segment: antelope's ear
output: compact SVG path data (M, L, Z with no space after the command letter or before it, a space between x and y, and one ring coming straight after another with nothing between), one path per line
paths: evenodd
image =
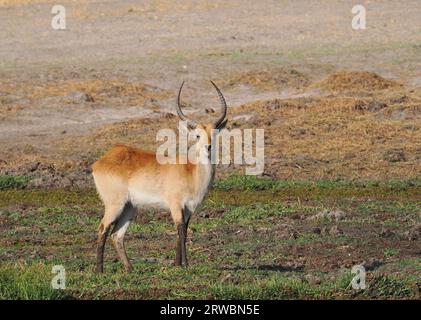
M227 124L228 120L226 119L222 122L221 122L216 129L221 130L225 128Z

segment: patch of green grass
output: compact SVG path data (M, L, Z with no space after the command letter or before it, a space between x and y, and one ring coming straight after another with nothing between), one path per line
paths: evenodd
M12 222L12 225L2 231L1 235L9 240L25 242L23 239L33 239L40 238L43 242L60 243L69 239L64 236L69 236L75 239L88 233L95 233L100 219L98 214L88 214L84 211L80 211L79 208L59 207L56 208L42 207L37 209L25 211L19 211L9 210L0 211L0 218Z
M383 182L378 182L379 185L384 185L384 186L394 190L405 190L409 188L416 187L421 187L421 178L415 178L417 179L405 180L390 180Z
M274 201L267 203L258 203L243 205L227 205L209 202L205 205L204 210L209 209L218 209L224 211L222 216L220 217L203 220L199 222L195 221L192 227L193 229L201 231L214 229L224 224L234 224L245 227L268 227L273 226L273 221L279 218L288 216L295 213L306 214L312 214L321 210L321 206L310 206L298 204L290 205L272 200Z
M0 299L120 299L124 298L139 299L151 298L166 299L316 299L350 298L355 292L350 287L350 283L353 276L350 272L343 272L328 274L320 273L313 274L321 279L318 284L308 282L302 272L283 272L253 269L238 270L234 272L227 270L221 270L211 263L196 265L185 268L166 266L152 262L137 262L134 266L134 271L129 275L122 270L120 263L107 261L105 274L97 274L93 272L93 265L78 265L73 262L65 265L66 271L66 290L56 290L51 287L51 280L53 279L52 266L43 263L21 264L8 264L0 266ZM378 276L367 281L368 289L359 292L357 296L380 297L412 297L411 281L390 276Z
M2 175L4 176L0 176L0 190L6 189L17 188L21 188L27 185L27 184L31 179L30 177L24 176L16 176Z
M231 222L242 223L256 222L254 221L266 219L270 217L275 217L287 215L295 212L295 209L287 206L281 203L271 203L269 204L258 204L246 206L233 206L225 213L224 217L224 221L229 223Z
M312 199L319 200L327 198L335 199L340 198L366 198L383 200L384 199L394 199L404 201L419 198L421 182L417 184L408 182L394 183L387 187L387 183L378 184L373 182L362 183L341 181L320 181L316 182L271 180L258 178L254 176L232 176L223 180L217 180L207 199L207 203L240 204L244 205L256 203L275 202L291 199ZM92 207L103 207L95 189L74 189L70 190L58 189L15 189L7 188L0 190L0 207L7 207L15 204L30 206L58 207L77 206L81 208Z
M414 267L418 270L420 271L420 275L421 273L421 258L407 258L405 259L400 259L400 260L396 262L399 267L405 267L409 266Z
M379 275L369 282L369 287L366 293L367 295L372 296L387 298L393 297L405 298L412 296L414 294L413 289L414 283L409 282L408 280L399 278L391 275Z
M421 178L409 180L370 181L358 181L336 180L303 181L276 180L261 178L251 175L232 175L225 179L215 181L214 186L217 188L227 190L237 189L244 190L263 190L291 188L311 188L330 189L347 187L358 188L372 188L381 187L396 190L404 190L408 188L414 187L418 188L421 187Z
M389 227L398 227L399 225L399 224L396 220L392 219L388 219L383 222L384 226Z
M383 252L385 257L388 258L395 256L399 253L399 249L391 248L385 248Z
M66 297L62 290L52 289L51 282L53 276L51 267L41 263L40 264L26 265L0 265L0 300L6 300L10 299L15 300L41 300L62 299Z
M142 234L158 234L163 233L169 230L176 230L173 228L175 228L173 224L169 222L161 221L151 221L145 224L142 224L134 222L130 224L128 232L132 232Z
M13 205L20 205L25 204L26 206L49 207L59 207L76 206L82 208L96 206L101 206L100 200L95 190L91 189L74 189L70 190L60 189L28 189L20 190L10 189L0 190L0 207L7 207Z
M409 215L416 217L420 209L420 205L421 203L413 202L389 201L382 201L372 200L370 201L366 201L357 205L356 211L365 215L372 215L376 214L385 213L393 214L393 216L400 217L400 216Z
M299 299L312 298L316 299L325 298L332 298L337 294L346 290L351 278L349 274L342 275L332 282L327 280L323 281L318 285L312 285L295 274L281 273L274 273L262 279L258 278L246 283L236 284L232 284L218 283L211 286L212 294L216 299L254 299L258 300L263 299Z
M299 186L301 187L310 185L310 182L295 182L278 180L264 179L249 175L233 175L225 179L215 181L214 186L216 188L227 190L235 189L250 190L261 190L276 189L290 187L295 187Z

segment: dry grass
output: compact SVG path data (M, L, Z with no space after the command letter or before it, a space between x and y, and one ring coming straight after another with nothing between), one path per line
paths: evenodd
M330 75L325 79L321 81L314 84L314 87L320 88L324 90L331 91L341 92L348 91L371 91L387 89L400 87L403 85L395 81L386 79L382 77L375 73L364 71L355 71L341 70Z
M341 96L300 99L263 101L238 107L234 112L247 112L254 115L254 121L237 124L242 127L265 127L266 145L266 160L268 174L280 178L326 179L331 178L362 179L383 179L417 177L421 175L421 97L410 93L405 103L386 101L384 109L378 111L362 110L358 107L363 103L376 100L372 98L365 99ZM404 155L396 161L388 160L387 155L392 149ZM399 100L400 94L395 100Z
M347 96L339 92L324 96L315 96L292 99L274 99L245 104L230 110L229 128L265 128L265 174L282 179L373 179L380 180L384 179L413 178L421 176L421 88L407 89L393 82L369 73L350 72L349 74L365 75L367 81L354 84L355 77L339 77L337 73L327 79L335 78L336 82L330 87L339 88L356 88L366 93ZM155 116L149 118L126 121L99 128L92 133L81 137L58 138L50 144L46 150L32 149L29 145L26 150L15 150L7 155L7 163L0 163L0 168L21 166L31 162L38 161L52 165L60 170L78 170L89 165L109 147L117 143L124 143L151 150L155 149L159 143L155 139L157 131L162 128L177 128L176 117L156 110ZM102 93L109 94L111 88L119 88L118 95L146 96L156 92L140 84L134 85L125 85L111 81L98 81L64 81L60 88L45 86L31 92L35 96L61 95L73 90L84 90L98 99ZM239 114L248 115L250 119L239 118L234 121L232 117ZM227 169L223 174L240 169L234 166ZM211 115L200 115L198 120L203 120Z
M231 117L239 113L250 113L253 117L248 121L235 120L230 122L230 128L265 128L265 140L266 173L276 178L293 179L384 179L417 177L421 175L421 96L415 91L411 93L402 91L390 96L385 102L387 106L379 111L362 110L358 108L361 104L376 101L376 98L332 97L304 98L284 100L271 100L243 105L230 111ZM95 141L98 154L113 144L121 142L152 150L159 144L155 140L156 132L161 128L176 128L176 119L160 117L155 119L134 120L108 126L99 130L92 136L83 138L83 141L58 143L62 146L70 146L69 150L73 151L91 141ZM387 153L392 150L401 151L405 158L394 161L387 158ZM397 103L392 101L400 101L405 96L405 102Z
M222 80L221 83L227 87L240 85L249 85L261 90L281 90L287 87L301 88L302 87L308 85L309 81L308 77L301 72L294 69L280 68L275 69L253 70L234 74L229 76L227 80Z
M96 101L102 101L112 97L130 97L142 100L161 99L168 97L170 93L155 87L138 82L131 82L120 80L84 79L67 79L45 82L47 83L29 81L24 83L20 82L4 80L0 82L1 91L6 94L13 94L20 93L22 97L32 100L54 97L66 97L76 92L80 92L88 94Z

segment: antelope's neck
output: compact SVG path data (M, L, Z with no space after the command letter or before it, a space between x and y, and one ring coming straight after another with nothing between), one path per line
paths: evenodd
M215 172L215 164L201 164L199 163L196 165L194 177L195 181L195 189L191 208L194 212L201 205L204 199L208 193L211 187L214 178Z

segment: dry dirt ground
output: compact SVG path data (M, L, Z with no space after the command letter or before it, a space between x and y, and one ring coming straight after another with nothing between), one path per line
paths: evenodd
M222 166L218 172L220 183L198 222L195 259L197 264L214 261L203 269L196 267L197 287L194 296L188 294L186 272L160 270L155 261L167 261L172 254L172 230L169 220L147 227L142 219L133 231L144 231L143 239L132 238L137 248L157 260L138 262L135 268L149 270L146 287L138 288L140 277L127 284L128 289L115 288L104 278L72 296L81 298L100 297L208 297L206 288L212 288L210 297L270 298L272 287L279 291L272 297L352 297L337 270L362 262L381 273L369 276L376 280L373 291L358 297L381 298L419 298L420 249L421 105L421 1L411 0L402 2L382 0L363 1L367 11L367 30L353 30L351 26L353 1L185 1L100 1L64 0L59 2L66 8L67 30L56 31L51 28L51 8L57 1L39 0L0 0L0 190L0 231L2 235L0 258L25 263L67 261L76 272L73 279L84 282L83 271L91 272L91 249L83 243L90 242L102 209L97 199L78 204L81 188L94 198L90 166L107 148L116 143L125 143L152 150L157 146L155 135L160 128L176 128L174 105L177 91L182 81L187 80L183 97L189 116L203 120L215 117L219 109L217 97L208 80L212 79L221 87L229 106L229 128L265 128L265 168L262 181L239 180L230 187L230 176L243 173L243 166ZM52 215L70 236L64 243L44 229ZM308 220L306 215L340 210L344 215L336 222L322 216ZM386 278L404 269L403 277L410 285ZM235 204L220 196L230 190L238 192ZM164 280L176 272L174 287L169 293ZM292 277L279 279L270 272L293 271ZM50 240L58 243L56 248L38 249ZM31 220L41 212L40 226L33 226ZM199 279L208 273L212 283L201 283ZM218 250L227 254L226 259L214 259ZM331 276L338 282L335 290L328 286ZM73 250L84 254L70 263ZM252 278L256 287L240 289ZM66 199L69 191L70 200L62 206L55 199ZM94 291L99 282L110 291ZM159 232L171 233L162 243ZM255 196L242 192L249 185ZM255 199L256 208L246 203L249 198ZM216 246L208 250L207 244L213 240ZM252 242L257 231L261 240ZM274 228L273 218L282 223ZM60 251L66 244L73 248ZM283 200L287 207L278 208ZM232 238L231 231L241 236ZM267 220L261 215L269 211ZM241 247L235 239L246 243ZM312 290L321 282L321 289Z
M2 173L45 176L48 181L54 180L45 171L83 173L77 178L72 176L64 185L80 184L80 180L86 180L86 170L99 154L116 142L124 142L153 149L157 129L175 125L167 120L173 112L175 95L182 80L187 80L185 99L195 117L204 117L206 108L218 109L216 96L207 79L213 79L221 86L230 106L231 126L261 128L266 129L266 174L283 179L379 179L412 178L420 175L421 141L420 137L421 33L419 1L407 1L402 4L380 1L367 1L367 29L358 31L351 29L351 1L332 1L329 5L314 1L275 2L227 1L159 1L148 4L134 1L63 1L67 16L67 30L57 31L50 28L52 1L18 1L1 1L0 22L0 108L0 169Z

